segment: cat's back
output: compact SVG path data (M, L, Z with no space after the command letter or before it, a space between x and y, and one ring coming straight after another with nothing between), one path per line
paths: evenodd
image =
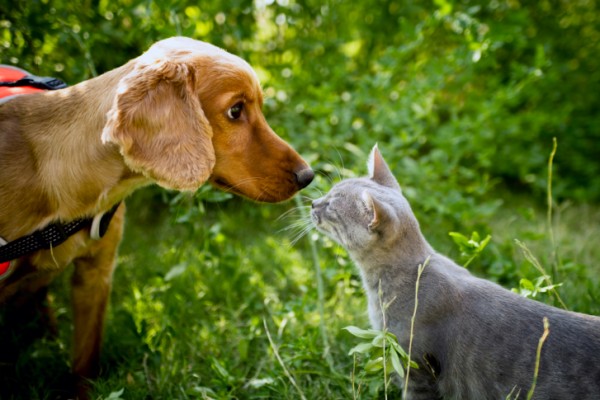
M447 373L440 383L445 387L444 392L454 394L448 398L477 399L492 399L505 398L510 393L522 393L520 398L524 398L533 381L537 349L544 330L544 317L549 321L549 332L542 346L537 384L534 399L600 399L600 317L570 312L519 296L491 282L472 277L464 280L460 293L461 299L460 311L448 328Z

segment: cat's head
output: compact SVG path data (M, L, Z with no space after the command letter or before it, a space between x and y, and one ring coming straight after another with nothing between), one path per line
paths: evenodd
M412 212L408 203L402 194L400 186L375 144L368 161L369 177L343 180L337 184L323 197L313 201L311 215L312 220L316 228L321 232L327 235L350 251L354 250L369 249L375 244L379 246L396 243L414 231L419 232L418 224Z

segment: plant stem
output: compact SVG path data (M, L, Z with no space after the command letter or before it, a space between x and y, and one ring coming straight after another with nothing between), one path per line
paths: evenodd
M383 303L383 294L381 284L381 280L379 280L378 294L380 306L382 313L382 321L383 341L382 345L383 355L382 353L383 359L383 366L384 388L384 399L387 400L388 384L386 363L387 365L386 354L386 337L385 335L387 331L386 320L386 308Z
M325 314L324 307L325 299L321 265L316 246L314 241L309 238L309 242L312 260L315 271L317 287L318 300L317 305L320 317L319 326L324 349L324 356L331 369L334 370L334 364L330 352L330 345L325 324ZM300 199L299 196L295 196L295 201L297 206L300 211L302 220L306 220L308 217Z
M558 267L559 263L558 258L558 254L554 235L554 231L552 221L552 211L553 207L552 190L552 172L554 156L555 156L557 148L557 140L555 136L553 139L553 146L548 162L548 169L547 192L547 228L549 233L552 249L553 269L552 267L553 275L553 280L558 280Z
M417 278L415 286L415 300L413 314L411 318L410 334L409 338L408 357L403 394L402 398L406 399L411 365L412 353L412 346L414 335L414 326L418 305L418 296L420 279L423 272L426 266L429 262L431 256L428 256L426 260L422 264L418 266L418 271Z
M536 359L534 371L534 375L532 385L527 395L527 400L531 400L533 396L538 377L541 355L542 347L547 338L549 334L549 322L547 317L544 317L543 320L544 331L539 341L536 353Z
M288 378L294 387L298 392L302 400L306 400L305 396L293 377L286 367L282 359L279 354L278 350L271 337L266 320L263 316L263 322L266 334L269 341L271 347L277 360L282 368L285 374Z

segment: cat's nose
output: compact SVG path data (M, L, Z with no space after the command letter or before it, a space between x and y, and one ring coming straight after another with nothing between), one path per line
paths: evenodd
M311 218L313 222L316 226L320 225L321 221L321 214L323 210L320 206L320 204L324 202L323 201L322 199L317 199L312 202L311 217Z
M319 208L317 207L327 206L328 204L328 202L326 202L322 199L317 199L312 202L312 209Z

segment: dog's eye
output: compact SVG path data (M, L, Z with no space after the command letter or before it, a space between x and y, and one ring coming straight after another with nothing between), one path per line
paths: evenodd
M227 112L227 116L232 120L236 120L240 118L243 111L244 106L243 102L238 102L230 108Z

